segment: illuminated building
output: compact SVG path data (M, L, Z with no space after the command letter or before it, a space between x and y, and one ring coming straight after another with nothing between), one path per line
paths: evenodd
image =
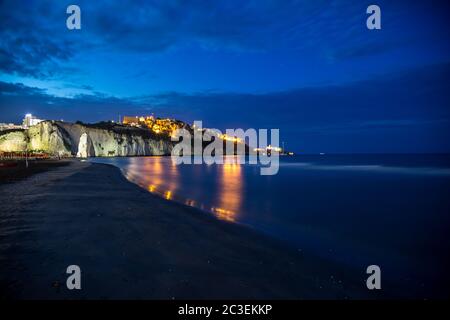
M44 120L42 120L37 118L31 114L26 114L24 119L23 120L23 127L28 128L32 126L36 125L41 122Z
M282 148L278 147L274 147L270 145L269 145L265 148L254 148L253 151L256 152L265 154L266 153L270 153L274 151L280 153L282 153Z
M240 143L242 140L240 138L229 136L225 134L219 135L221 136L219 137L223 140L235 142Z
M154 133L159 134L167 135L171 136L174 131L184 127L184 123L174 120L166 118L167 119L156 118L153 116L134 116L136 117L128 116L124 116L123 120L123 124L126 125L141 127L146 127L154 132Z

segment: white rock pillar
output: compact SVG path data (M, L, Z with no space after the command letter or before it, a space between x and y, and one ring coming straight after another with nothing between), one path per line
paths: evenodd
M91 156L95 156L93 149L92 142L90 138L87 134L88 133L84 133L80 136L77 154L77 157L82 158L86 158Z

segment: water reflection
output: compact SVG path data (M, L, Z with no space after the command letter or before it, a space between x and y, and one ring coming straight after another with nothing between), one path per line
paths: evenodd
M172 200L213 213L220 219L228 221L235 221L240 210L243 201L242 197L243 189L242 169L237 157L229 157L224 157L225 161L225 165L213 165L207 170L201 165L186 165L190 167L188 168L184 165L177 165L170 157L161 157L129 158L129 162L124 168L124 173L126 178L144 188L150 192L158 195L168 200ZM204 192L208 192L211 196L206 200ZM190 184L182 183L183 178L191 182ZM208 181L214 181L214 185L208 186ZM193 179L189 175L193 175L198 179ZM204 202L198 200L202 198Z
M153 157L149 158L130 158L129 163L124 169L124 173L127 178L152 193L155 193L161 196L168 200L172 199L174 193L179 186L179 174L178 169L175 163L168 164L167 159L169 158L159 157Z
M217 217L223 220L232 221L232 222L236 220L236 216L240 210L242 202L243 181L242 176L242 169L237 157L226 157L223 165L216 166L220 172L219 179L218 202L218 207L212 207L211 210Z

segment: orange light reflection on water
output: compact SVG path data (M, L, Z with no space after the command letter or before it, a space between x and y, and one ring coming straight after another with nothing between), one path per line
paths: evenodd
M127 167L125 175L127 179L135 182L149 191L149 192L159 194L168 200L172 199L175 191L178 187L179 182L178 179L179 173L176 164L172 162L168 170L163 161L167 161L167 158L161 157L151 157L146 161L142 161L142 158L130 158L130 165Z
M179 189L179 168L174 161L167 163L168 158L160 157L154 157L138 164L135 159L131 158L129 166L126 169L125 174L128 179L137 183L148 190L149 192L154 193L168 200L175 200L189 206L195 207L212 212L218 219L234 222L237 215L240 211L242 203L243 182L242 177L242 168L238 161L238 157L226 156L224 165L217 165L218 178L217 181L218 185L217 194L214 198L213 206L208 206L194 199L177 197L176 190Z
M211 208L211 211L220 219L233 222L236 220L236 215L239 213L242 202L243 181L242 178L242 169L237 157L225 157L225 163L222 165L218 165L218 169L221 170L219 178L219 185L218 206Z

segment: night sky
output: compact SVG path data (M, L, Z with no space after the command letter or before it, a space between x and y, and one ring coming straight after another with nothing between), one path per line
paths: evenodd
M309 153L324 152L450 152L450 49L449 36L450 6L444 1L331 1L245 0L147 1L19 1L0 0L0 122L20 122L25 113L32 113L41 118L91 122L118 119L119 115L143 115L153 113L157 116L176 118L189 122L203 120L204 126L221 129L232 128L280 128L281 139L292 151ZM366 9L371 3L381 6L382 30L366 29ZM66 7L74 3L81 7L82 30L66 29Z

